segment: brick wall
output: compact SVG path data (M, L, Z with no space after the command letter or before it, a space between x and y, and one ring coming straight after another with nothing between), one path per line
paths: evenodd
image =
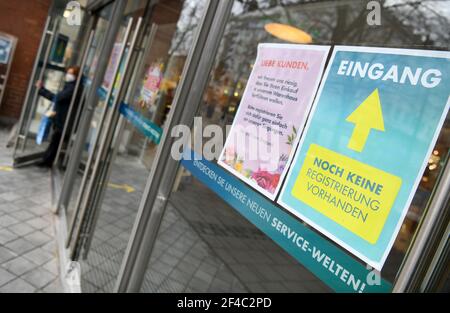
M18 42L9 78L2 103L0 109L0 121L7 122L13 122L19 118L28 85L29 80L34 62L41 38L42 33L50 6L52 0L0 0L0 31L2 31L18 37Z

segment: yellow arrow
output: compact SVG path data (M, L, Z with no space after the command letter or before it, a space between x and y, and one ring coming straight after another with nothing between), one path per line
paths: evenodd
M9 172L13 171L13 168L8 166L0 166L0 171L5 171Z
M347 117L346 121L355 124L355 126L352 135L348 144L348 148L358 152L362 152L364 148L371 130L373 129L385 132L381 103L378 89L375 89L356 109L356 110Z
M108 183L108 186L114 189L120 189L126 191L127 193L131 193L135 191L135 189L134 188L130 186L125 184L121 185L110 183Z

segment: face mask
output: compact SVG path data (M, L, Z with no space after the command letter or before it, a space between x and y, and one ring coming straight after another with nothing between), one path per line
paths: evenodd
M72 82L76 80L76 77L72 74L67 73L65 77L65 81L68 82Z

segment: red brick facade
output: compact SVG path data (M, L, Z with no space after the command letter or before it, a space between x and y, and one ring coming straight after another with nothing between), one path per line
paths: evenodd
M12 122L19 118L32 69L41 38L42 33L50 6L52 0L0 0L0 31L2 31L18 37L18 43L4 97L0 109L0 121Z

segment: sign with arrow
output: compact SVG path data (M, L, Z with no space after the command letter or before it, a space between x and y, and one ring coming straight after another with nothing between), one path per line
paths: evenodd
M450 52L336 46L327 69L281 193L278 199L278 203L307 223L377 270L381 270L391 249L418 187L450 106L449 90Z

